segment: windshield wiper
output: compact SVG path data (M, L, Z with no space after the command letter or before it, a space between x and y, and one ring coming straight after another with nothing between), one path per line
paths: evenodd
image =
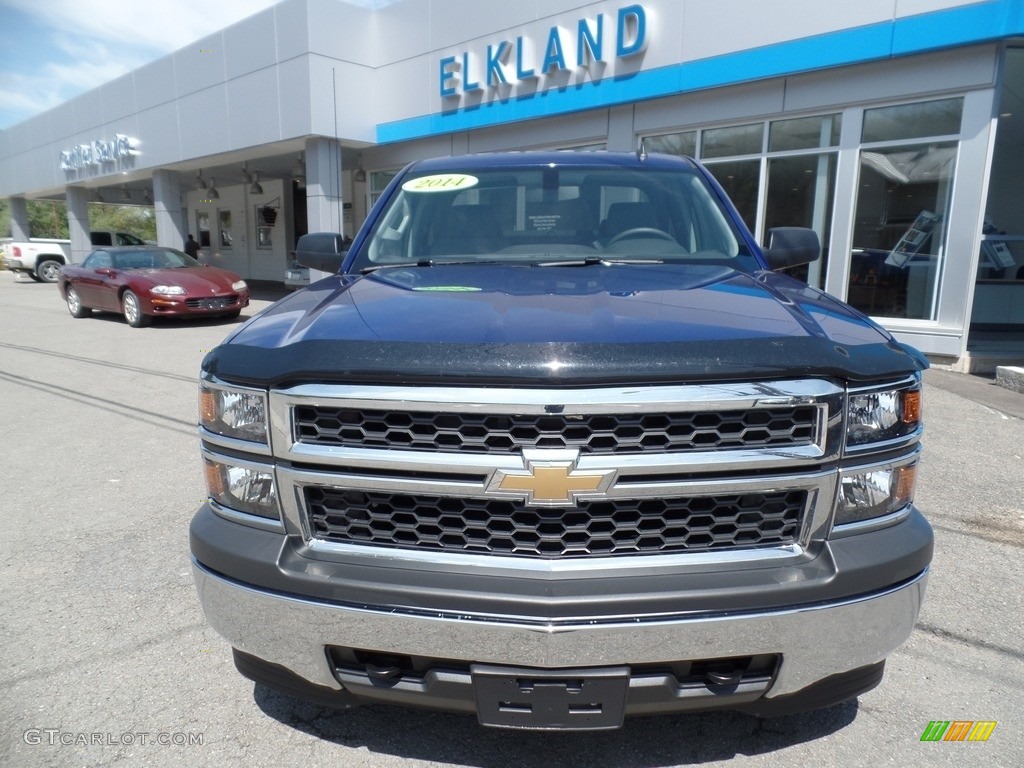
M504 263L509 263L496 260L480 260L476 259L456 260L445 260L421 259L414 262L388 264L384 264L366 267L360 269L360 274L365 275L384 269L405 268L417 267L416 268L440 266L492 265Z
M534 262L532 266L541 267L557 267L561 266L574 267L582 267L599 265L606 266L618 265L649 264L663 264L665 260L659 259L610 259L602 257L588 257L581 260L567 260L540 262Z

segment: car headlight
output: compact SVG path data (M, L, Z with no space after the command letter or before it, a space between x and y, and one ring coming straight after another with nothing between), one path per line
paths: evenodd
M232 290L237 291L241 291L247 288L247 283L243 280L239 280L232 283Z
M200 425L210 432L225 437L268 445L266 395L261 391L226 388L209 386L205 382L200 384L199 399L199 411Z
M207 487L210 498L219 505L233 510L271 519L280 519L276 488L271 468L240 465L227 458L204 456L204 467Z
M870 391L855 391L850 393L848 401L846 442L847 446L858 446L901 438L912 434L921 427L922 393L917 381L897 387Z
M159 295L183 295L186 293L185 289L180 286L170 285L157 285L149 289L151 293Z
M877 518L897 512L912 503L916 481L917 463L911 463L900 466L878 467L843 474L836 506L834 525L838 526Z

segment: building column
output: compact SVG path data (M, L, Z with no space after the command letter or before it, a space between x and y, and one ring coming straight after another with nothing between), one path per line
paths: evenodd
M85 187L75 186L67 186L66 191L67 217L71 242L71 263L79 265L92 250L88 212L89 191Z
M341 157L341 146L335 141L323 138L313 138L306 141L305 150L306 176L306 201L309 232L342 232L343 199Z
M30 239L30 230L26 199L22 197L13 196L9 198L9 205L10 221L13 240L17 242L24 242Z
M160 245L183 250L186 238L186 225L181 198L181 188L178 173L166 170L156 170L153 176L154 215L157 233L157 240Z

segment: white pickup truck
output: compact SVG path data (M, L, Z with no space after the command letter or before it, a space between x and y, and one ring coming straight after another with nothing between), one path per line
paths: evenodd
M28 241L5 241L0 244L0 250L5 268L16 273L26 273L36 281L51 283L56 282L60 267L71 262L71 240L32 238ZM91 243L95 246L128 245L142 245L146 242L133 234L125 232L99 230L90 232Z

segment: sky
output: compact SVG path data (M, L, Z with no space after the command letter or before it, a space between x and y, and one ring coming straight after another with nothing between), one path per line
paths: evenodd
M40 113L275 4L279 0L0 0L0 131Z

